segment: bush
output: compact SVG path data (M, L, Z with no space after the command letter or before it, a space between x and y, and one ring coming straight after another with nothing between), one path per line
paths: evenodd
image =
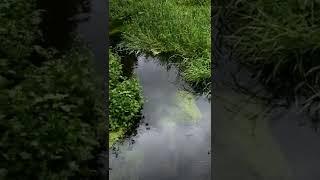
M100 123L102 116L97 98L96 86L90 75L87 62L89 61L88 57L83 54L79 54L77 50L73 50L66 56L60 59L52 59L39 68L34 66L28 70L27 78L23 82L11 89L1 91L1 115L0 128L3 135L0 142L1 152L0 163L2 172L7 172L7 179L49 179L55 177L58 179L66 179L72 176L80 174L88 168L84 162L91 160L93 157L92 153L98 145L96 133L98 124Z
M101 106L98 102L99 97L95 80L92 76L92 71L90 67L91 55L83 48L77 46L63 54L47 49L36 43L41 37L39 27L40 20L35 0L2 0L0 4L0 121L0 130L2 134L0 141L0 179L57 179L61 180L75 177L79 179L85 176L89 176L90 167L88 162L92 160L95 152L99 146L98 141L99 127L103 123L103 114L101 110ZM36 60L42 59L40 63Z
M120 57L114 55L110 50L109 67L110 67L109 74L109 131L113 132L125 130L124 132L128 131L135 125L136 121L139 117L139 113L142 107L143 101L142 95L141 88L137 79L134 75L133 77L127 78L122 75L122 66L120 62ZM114 143L112 140L110 144Z
M11 81L7 83L13 84L23 78L24 73L23 72L26 67L30 64L30 59L28 59L38 46L34 43L38 36L39 30L37 29L39 21L39 12L35 10L35 0L4 0L0 2L0 77Z

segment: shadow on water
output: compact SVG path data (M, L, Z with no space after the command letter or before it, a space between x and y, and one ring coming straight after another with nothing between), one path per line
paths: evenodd
M91 50L94 56L93 61L96 70L99 76L104 76L104 72L106 63L106 57L107 34L106 36L107 29L107 25L106 21L107 17L106 7L107 5L105 1L95 0L70 0L66 1L58 0L49 0L45 1L38 1L38 8L42 10L41 13L42 21L40 25L42 33L41 45L45 47L52 47L62 52L63 52L71 48L75 43L79 43L83 44Z
M70 48L71 44L74 40L74 36L73 36L79 22L79 19L75 19L76 15L82 13L86 13L90 12L90 1L86 0L71 0L67 1L57 0L50 0L46 1L38 1L38 6L42 11L42 22L40 26L42 30L43 40L45 46L49 47L53 47L59 50L65 50Z
M207 152L210 151L210 103L206 97L195 95L194 108L191 108L195 115L200 114L193 120L188 120L181 108L177 99L179 93L184 93L188 91L187 85L178 76L178 70L174 67L169 68L156 58L140 55L135 63L129 63L130 65L135 64L134 72L138 77L140 84L142 85L145 102L142 112L143 118L138 125L136 132L122 142L117 143L109 153L109 162L110 166L109 175L109 179L114 180L131 180L135 179L140 180L196 180L210 180L210 154Z
M214 75L215 81L213 96L214 108L213 112L214 116L213 126L215 135L213 144L215 156L213 178L221 180L231 180L235 179L242 180L299 180L304 179L313 180L320 179L320 172L317 170L320 165L320 134L307 126L301 126L301 122L310 122L310 119L304 114L299 112L299 108L294 105L290 106L282 99L272 99L273 96L254 77L252 73L242 66L228 59L217 59L217 64Z

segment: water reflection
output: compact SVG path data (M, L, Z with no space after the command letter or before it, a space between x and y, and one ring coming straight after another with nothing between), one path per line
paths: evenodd
M91 5L91 1L87 0L70 0L66 1L60 0L48 0L44 1L38 1L38 5L42 12L42 20L41 27L43 35L43 40L46 46L52 46L60 50L64 50L67 48L69 48L74 37L73 38L72 34L75 30L80 19L76 18L81 14L90 12Z
M173 66L168 72L166 67L159 64L159 60L142 56L138 58L138 63L135 72L138 76L140 82L143 87L143 91L146 101L144 105L143 112L144 118L137 130L137 134L116 145L117 153L111 150L109 163L111 168L109 176L111 180L176 180L210 180L210 164L211 158L208 152L210 149L210 104L206 98L201 96L196 96L195 103L201 114L199 121L184 121L187 119L181 115L181 110L177 107L175 99L178 92L183 91L186 84L177 78L178 71Z
M300 121L309 121L305 114L299 113L298 108L294 106L290 107L280 106L282 103L274 99L271 101L266 101L270 95L266 90L257 80L252 78L251 73L244 68L233 62L227 60L220 62L215 74L216 81L213 100L214 104L214 130L215 134L213 147L215 153L214 170L213 175L214 179L225 180L262 180L266 179L279 180L298 180L303 179L314 180L319 179L320 173L316 170L320 165L320 136L310 128L298 126Z

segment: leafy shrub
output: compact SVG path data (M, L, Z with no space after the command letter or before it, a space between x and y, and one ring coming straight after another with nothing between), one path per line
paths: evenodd
M97 94L94 82L90 76L90 72L87 67L88 57L73 50L66 56L60 59L52 59L43 66L39 68L35 67L31 67L26 79L14 88L1 91L1 112L0 129L3 134L0 143L1 152L0 165L2 172L7 172L6 178L11 179L65 179L80 174L88 168L84 163L93 158L92 152L98 145L96 133L98 124L101 122L102 116L99 105L97 102Z
M35 49L37 47L34 43L38 36L39 31L37 30L37 26L40 20L39 17L39 11L35 10L35 0L4 0L0 2L0 76L8 80L12 80L17 81L22 78L24 69L30 64L30 60L26 57L29 57Z
M122 66L120 60L119 62L120 57L114 54L110 51L109 52L109 85L109 89L113 89L119 84L122 79L123 81L122 72Z
M141 109L143 102L141 88L137 79L135 76L128 78L122 76L122 66L119 57L114 55L110 50L109 67L110 67L109 74L109 83L110 81L109 88L109 131L117 131L123 128L128 130L135 124L135 120L139 117L139 113Z
M2 134L0 140L0 179L46 179L59 180L89 176L89 163L93 158L93 153L98 149L98 142L99 126L104 123L97 89L89 62L91 57L84 48L76 46L64 55L42 47L37 42L41 37L39 26L40 20L39 11L36 10L36 0L2 0L0 5L0 130ZM41 63L36 62L35 57L41 58Z

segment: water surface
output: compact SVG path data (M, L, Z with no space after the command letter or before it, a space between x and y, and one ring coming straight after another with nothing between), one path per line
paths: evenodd
M184 120L175 104L175 98L177 94L182 91L189 91L187 85L177 76L178 72L174 67L168 70L166 66L160 65L158 59L150 58L143 56L139 56L134 72L137 76L143 88L143 95L146 101L145 102L142 113L144 117L137 130L136 134L124 140L124 142L116 144L114 149L109 151L109 161L110 165L109 178L112 180L210 180L210 164L211 158L209 153L210 149L210 137L211 133L210 126L210 112L211 106L207 99L201 96L196 96L196 104L201 113L201 118L197 121L184 121Z
M314 180L320 179L320 173L318 170L320 166L320 134L308 126L301 126L300 122L311 122L307 115L299 112L299 108L293 105L287 107L283 100L279 99L274 99L271 101L264 100L271 96L261 84L252 75L248 70L230 60L219 62L215 72L215 83L213 95L214 108L213 112L214 142L213 146L214 156L214 165L213 178L219 180L305 180L303 179Z

